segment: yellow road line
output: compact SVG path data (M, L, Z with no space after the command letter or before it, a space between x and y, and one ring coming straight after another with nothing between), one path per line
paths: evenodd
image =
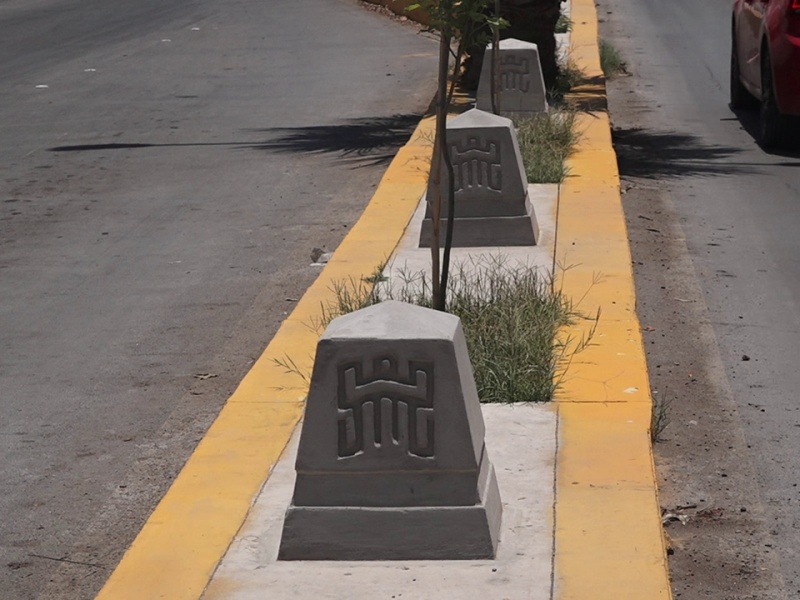
M672 598L662 533L654 465L649 434L652 404L641 332L635 309L635 292L628 239L619 188L619 175L611 141L609 116L605 112L579 113L577 127L584 133L578 150L568 163L572 173L563 186L559 211L557 261L565 269L561 276L562 289L569 298L581 299L579 308L590 315L602 310L592 346L575 356L556 399L559 411L559 447L557 459L555 557L556 598L563 600L664 600ZM588 106L605 106L605 96L597 42L597 16L593 0L572 0L571 56L592 82L578 91L578 101ZM584 322L561 334L577 339L587 334L592 324Z
M393 252L426 186L434 120L427 118L420 123L408 144L400 151L387 170L371 202L314 284L310 287L221 412L98 595L97 600L140 600L144 599L195 600L201 596L217 566L240 527L257 494L286 445L302 414L306 389L297 375L288 374L273 362L274 358L292 357L301 371L310 372L318 336L309 326L321 313L321 306L333 301L332 285L336 281L366 277Z

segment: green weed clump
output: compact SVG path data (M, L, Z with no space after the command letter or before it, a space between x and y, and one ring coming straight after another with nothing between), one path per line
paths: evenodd
M654 444L662 440L662 434L670 423L671 419L671 400L664 398L653 396L652 401L652 410L650 432L651 443Z
M555 391L557 370L562 350L556 340L557 329L569 322L572 316L571 306L534 267L512 268L501 264L491 262L478 269L456 269L448 310L461 318L474 370L479 396L483 402L538 402L551 400Z
M564 109L553 109L547 113L541 113L529 118L523 119L516 123L518 140L523 161L529 183L562 183L568 174L565 162L572 152L579 139L579 133L575 129L576 112L565 107Z
M550 276L543 276L535 267L527 265L510 265L505 259L493 257L478 257L467 262L456 264L452 270L446 303L446 311L461 319L481 402L541 402L551 400L572 354L589 342L584 340L576 346L558 340L557 333L560 328L580 317L569 301L554 286ZM313 325L320 331L336 317L383 301L393 299L427 307L432 305L430 280L421 273L401 273L398 281L386 281L374 286L364 280L350 280L338 282L332 287L337 299L322 308L321 318Z
M573 27L573 22L570 18L563 14L560 14L555 26L555 34L564 34L572 31Z
M604 75L607 79L611 78L615 75L625 71L625 63L620 53L612 44L601 38L598 40L601 68Z

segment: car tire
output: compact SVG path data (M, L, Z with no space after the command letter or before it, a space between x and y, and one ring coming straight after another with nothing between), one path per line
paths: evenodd
M730 76L730 107L733 109L742 109L755 108L758 104L756 98L750 94L741 82L738 56L735 32L732 38L731 53Z
M789 130L791 125L788 118L780 113L774 89L771 63L769 55L766 49L762 52L761 65L761 80L762 84L759 120L759 142L763 148L777 148L786 145Z

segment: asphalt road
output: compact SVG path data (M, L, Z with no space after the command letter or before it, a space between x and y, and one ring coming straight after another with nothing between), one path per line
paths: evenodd
M436 45L411 26L367 10L350 0L0 0L0 599L93 597L226 399L319 270L310 266L313 248L334 249L368 201L388 159L409 134L433 95Z
M716 537L689 561L684 548L677 548L672 561L685 561L675 588L685 597L778 598L783 582L790 598L800 598L800 335L800 154L766 153L752 138L755 114L734 114L728 106L731 1L696 2L689 0L600 0L601 31L612 38L630 64L634 81L617 84L615 100L622 114L614 134L625 190L639 199L628 201L631 230L649 233L650 256L662 256L660 264L636 263L637 276L663 282L643 298L662 307L647 318L660 318L645 337L649 352L660 358L649 363L653 387L678 399L681 405L667 431L661 467L666 489L680 488L685 496L676 501L710 508L703 518L717 519ZM750 596L747 581L769 578L772 556L779 572ZM670 341L671 332L695 320L700 324ZM692 348L706 347L705 358L690 366ZM750 470L754 479L753 496L745 493ZM689 261L681 265L679 253L669 253L679 245ZM738 526L735 521L755 513L750 522ZM707 317L711 327L705 333L700 322ZM719 563L714 555L728 557L728 565ZM681 439L697 447L679 448ZM673 224L661 213L674 212ZM714 573L699 574L705 564ZM723 399L732 397L730 411Z

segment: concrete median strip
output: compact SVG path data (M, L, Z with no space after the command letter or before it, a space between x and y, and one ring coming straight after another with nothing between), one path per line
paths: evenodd
M649 434L651 403L643 346L637 317L629 250L607 112L581 113L577 124L584 134L578 151L570 160L571 175L562 187L558 217L556 259L565 270L560 279L564 290L587 314L602 310L593 345L576 356L553 406L558 413L554 539L554 599L671 599ZM310 373L318 335L307 326L320 316L320 305L334 300L333 281L366 277L395 250L425 189L434 121L426 117L390 165L369 206L234 393L97 597L101 600L144 599L195 600L201 597L288 443L302 415L306 390L299 386L299 378L276 365L272 359L290 356L300 370ZM601 78L597 48L597 16L592 0L572 0L572 56L591 78ZM594 85L582 91L592 99L603 98L603 90ZM584 329L565 333L579 338Z

